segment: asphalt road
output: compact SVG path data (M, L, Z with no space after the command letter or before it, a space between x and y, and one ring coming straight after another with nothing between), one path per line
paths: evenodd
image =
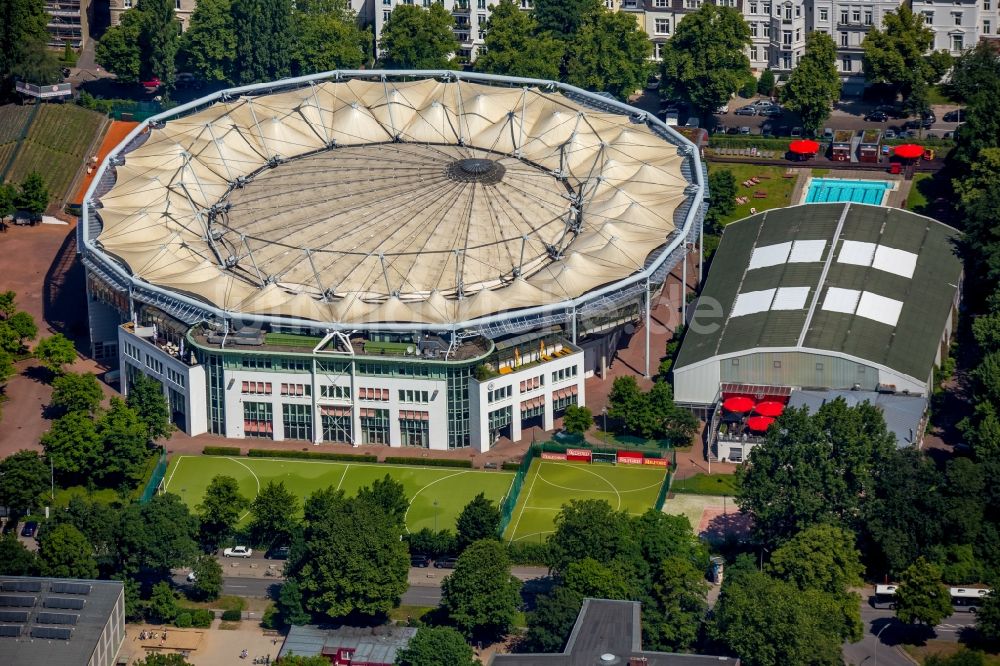
M914 628L896 621L893 610L879 610L871 608L866 601L862 601L861 614L865 632L861 642L843 645L844 662L850 666L874 666L881 664L888 666L913 666L914 661L904 653L900 645L917 639ZM953 641L958 640L963 629L973 626L975 622L975 616L970 613L955 613L934 628L934 637L940 640Z

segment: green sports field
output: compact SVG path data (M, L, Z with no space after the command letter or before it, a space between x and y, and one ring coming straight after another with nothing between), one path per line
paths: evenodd
M613 509L624 510L636 515L641 514L654 505L665 477L665 469L661 467L575 463L535 459L529 469L505 536L509 541L534 540L540 541L553 531L553 521L563 504L572 499L602 499L608 501Z
M453 529L458 515L467 502L481 492L498 504L508 491L513 478L511 472L489 472L437 467L402 466L285 459L200 456L179 456L171 460L165 479L165 490L179 495L192 510L199 504L212 478L217 475L227 475L236 479L244 496L251 499L270 481L284 481L287 488L301 499L320 489L330 486L343 489L349 496L387 473L402 483L411 502L406 521L410 532L424 528Z

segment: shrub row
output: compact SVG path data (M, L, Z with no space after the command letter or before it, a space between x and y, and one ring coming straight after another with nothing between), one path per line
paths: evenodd
M216 456L241 456L241 451L239 447L217 446L206 446L203 450L203 455Z
M531 542L512 542L507 544L508 555L512 564L525 566L529 565L542 566L547 566L547 561L549 554L549 549L546 542L541 543Z
M412 457L386 457L384 462L388 464L415 465L441 467L472 468L472 460L439 459Z
M514 462L508 461L502 463L502 470L507 471L519 471L521 464L520 462Z
M205 609L194 609L196 610L183 611L178 614L174 621L175 626L179 628L186 628L190 627L201 628L209 628L215 615L212 611Z
M366 454L355 454L331 452L314 451L275 450L269 449L251 449L247 452L249 457L264 457L325 460L330 460L374 463L378 461L377 456Z
M242 614L240 610L227 610L222 613L221 620L229 622L239 622L242 618Z

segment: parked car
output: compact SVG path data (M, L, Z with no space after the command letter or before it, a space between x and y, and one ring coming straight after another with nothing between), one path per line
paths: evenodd
M739 128L734 126L735 127L729 127L726 129L726 133L731 135L738 134L739 132Z
M146 81L142 81L141 84L144 87L149 90L155 90L161 87L162 84L158 77L155 76Z
M251 548L247 546L240 546L242 545L224 549L223 555L226 557L230 557L247 558L251 557L253 552Z
M891 118L901 118L906 117L907 113L897 106L893 105L880 105L876 107L875 111L880 111L886 113Z
M955 132L953 131L945 131L942 135L943 140L944 139L954 139L955 137Z
M918 129L922 127L924 129L929 129L937 120L933 112L929 112L922 115L920 119L915 119L907 120L904 124L904 129Z
M193 583L197 581L197 577L195 571L190 571L186 578L187 582Z
M287 560L289 556L289 546L284 545L273 547L265 553L265 557L268 559L283 560Z
M886 122L889 120L889 116L885 111L874 110L865 116L864 119L865 121L874 122Z
M655 75L651 75L647 80L646 89L652 91L657 90L659 86L659 77Z
M770 107L775 105L770 99L766 98L761 98L763 99L758 99L753 102L750 106L765 108Z
M823 133L823 138L827 140L832 140L833 136L834 136L834 132L832 128L826 127L828 128L824 128Z
M735 112L736 115L747 116L756 116L758 110L756 106L748 105L738 108Z
M779 118L783 116L783 109L778 105L773 105L766 107L762 107L762 109L759 113L763 116L771 118Z
M720 114L724 114L729 112L729 104L727 103L722 105L716 109L716 113Z
M426 568L430 566L431 561L429 557L425 555L421 555L411 555L410 560L410 566L413 567Z
M800 127L793 127L791 131L790 136L794 138L797 138L802 136L802 128Z
M38 523L34 521L29 521L24 524L21 532L21 536L26 537L33 537L36 535L38 527Z
M943 120L946 122L961 122L964 113L964 109L958 109L945 113L943 116Z
M447 557L435 561L434 566L435 568L444 569L454 569L458 558L452 557Z
M896 131L892 129L886 129L883 134L884 138L889 139L895 138L897 135Z
M790 129L788 125L782 125L777 128L776 135L780 137L787 136L789 135Z
M727 130L726 126L720 123L714 126L712 133L715 134L725 134Z
M751 131L749 126L741 126L739 129L739 134L742 135L747 135L751 134Z

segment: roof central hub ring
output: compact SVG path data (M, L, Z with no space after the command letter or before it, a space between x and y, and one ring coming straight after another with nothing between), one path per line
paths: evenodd
M450 163L447 167L447 175L451 180L459 182L490 184L496 184L502 181L506 171L505 167L498 161L482 158L463 158Z

